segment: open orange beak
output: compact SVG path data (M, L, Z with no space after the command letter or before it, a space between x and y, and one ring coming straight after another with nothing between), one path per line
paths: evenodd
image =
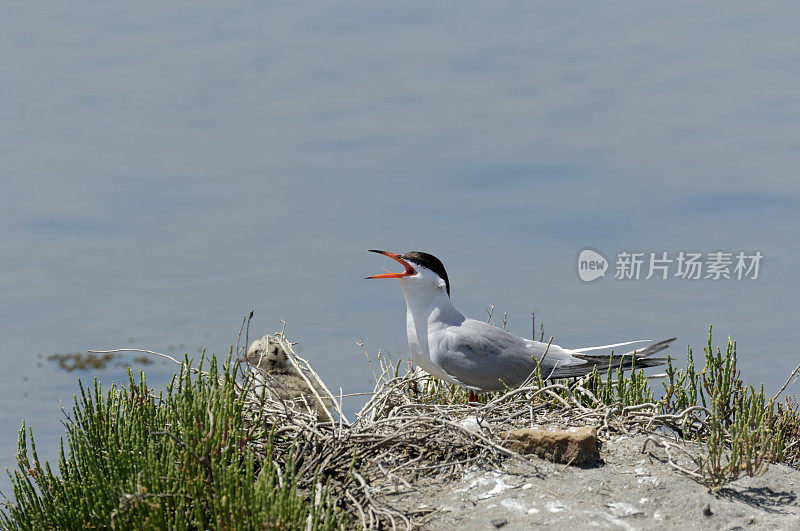
M367 279L393 278L397 279L413 275L417 273L413 266L403 259L397 254L385 251L377 250L370 250L368 251L384 255L396 261L405 267L405 271L400 273L395 273L388 270L386 274L381 274L365 277Z

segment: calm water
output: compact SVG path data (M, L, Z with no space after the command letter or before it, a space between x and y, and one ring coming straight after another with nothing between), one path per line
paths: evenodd
M133 346L174 353L228 352L246 312L255 310L252 335L280 329L280 318L331 387L349 392L367 389L373 379L356 340L397 353L406 351L403 298L395 282L361 280L392 264L365 249L427 250L446 262L457 308L478 318L492 302L517 334L529 334L532 309L560 345L583 346L644 337L679 337L676 355L703 344L710 321L720 342L734 335L746 377L776 390L800 359L796 345L799 242L800 168L800 11L735 3L605 4L444 4L232 5L226 9L196 2L107 4L69 3L0 5L0 140L4 149L0 162L0 361L0 466L12 466L21 420L33 426L42 455L56 457L62 404L69 409L78 379L100 378L106 385L124 378L124 368L68 374L46 359L50 353ZM621 249L648 252L762 252L758 280L614 280L615 258ZM582 248L594 248L612 261L605 277L587 285L578 279L575 259ZM151 385L163 386L173 370L159 361L146 367Z

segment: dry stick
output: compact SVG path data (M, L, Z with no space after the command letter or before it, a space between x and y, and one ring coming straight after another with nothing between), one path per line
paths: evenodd
M183 364L175 358L171 356L157 352L149 350L140 349L132 348L119 348L121 349L103 350L87 350L87 352L92 353L105 353L128 352L137 352L150 354L155 355L171 360L179 365Z
M340 414L339 423L339 428L338 437L341 438L343 433L344 416ZM340 385L339 401L338 406L338 410L341 411L343 410L343 390Z
M408 530L412 528L411 523L402 513L388 510L378 506L378 505L369 493L369 487L363 477L358 473L352 470L351 474L358 480L361 485L362 491L372 506L369 510L371 514L370 519L370 526L372 523L372 512L384 514L389 518L392 525L392 529L396 529L396 522L394 518L394 514L398 515L406 522Z
M364 353L369 365L373 375L374 379L377 381L378 379L373 366L367 350L362 340L358 340L360 341L356 341L356 345L361 347Z
M559 471L562 472L563 472L569 467L569 465L570 467L577 457L578 456L574 456L573 458L569 460L569 462L564 465L564 467Z
M391 473L395 472L403 468L406 468L423 459L423 455L420 455L415 458L409 461L404 462L389 471Z
M650 402L644 403L623 407L623 414L630 412L636 412L643 409L651 409L655 410L659 404Z
M436 419L441 423L452 427L460 431L470 437L476 438L485 444L493 448L499 452L507 455L513 458L520 459L527 463L528 461L524 459L521 455L498 444L475 432L471 431L457 423L442 419Z
M702 475L697 472L701 468L696 458L684 449L679 446L668 441L656 439L654 436L648 436L643 445L642 449L642 453L645 453L648 442L651 442L657 446L664 449L667 456L668 462L674 468L698 480L702 480ZM672 455L670 451L673 448L679 450L687 456L698 466L697 470L693 471L687 469L674 462Z
M401 482L404 486L410 490L414 490L411 484L401 477L392 475L391 471L386 471L382 464L378 463L378 466L382 473L386 474L386 477L392 480L397 480Z
M541 364L545 358L548 352L552 342L555 336L551 336L549 340L546 348L540 359L539 358L538 362L540 366Z
M314 395L322 409L332 424L336 423L327 406L309 379L299 365L296 359L301 359L293 350L290 344L285 338L282 332L279 339L287 353L287 358L306 383ZM316 374L311 372L327 393L332 403L336 404L335 398L325 386ZM339 412L340 416L343 413Z
M367 529L367 524L366 519L363 508L359 502L356 499L349 491L346 491L345 494L355 506L358 510L359 514L362 524L362 529Z
M792 372L787 380L781 388L777 393L772 399L773 402L785 389L789 384L792 379L797 373L800 369L800 363Z
M340 398L348 398L360 396L371 396L374 394L370 391L365 391L363 392L358 392L339 394Z
M569 390L565 385L556 383L541 388L529 386L525 387L521 387L509 392L494 399L483 406L486 410L485 415L487 415L503 402L517 395L532 392L534 393L526 399L527 401L531 401L541 394L557 389Z
M644 429L649 430L654 422L659 422L664 423L670 421L678 421L697 411L703 412L710 417L711 413L707 408L700 406L689 406L681 412L674 414L670 414L654 415L651 420Z
M428 470L442 468L456 465L469 464L475 461L479 457L477 456L472 458L459 461L451 462L440 464L424 466L413 467L412 470L417 471Z
M238 357L240 356L239 347L240 340L242 332L244 328L246 320L247 320L247 316L244 316L237 336L236 349L236 356ZM246 345L245 349L248 346Z
M595 397L593 393L586 389L580 384L577 384L573 387L578 391L584 396L591 399L595 408L603 404Z
M248 345L249 347L249 329L251 321L254 315L254 311L252 310L251 310L247 318L247 324L245 334L246 335L245 354L246 356Z
M313 369L308 361L295 353L291 347L291 342L287 346L297 361L302 362L304 366L304 370L312 375L326 393L334 406L335 406L337 412L344 421L349 424L349 422L344 415L339 403L337 402L336 398L330 391L319 376Z
M422 379L427 378L427 376L416 376L402 381L393 385L388 383L378 383L373 393L373 398L369 400L357 415L358 420L355 422L357 423L370 411L374 412L377 406L382 402L386 401L392 392L396 391L398 387L406 385L409 382L415 382ZM389 391L383 391L388 387L389 387Z

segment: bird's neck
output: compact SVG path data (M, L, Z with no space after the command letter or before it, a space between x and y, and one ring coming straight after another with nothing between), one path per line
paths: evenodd
M415 321L421 321L420 324L430 324L437 322L448 325L455 324L459 324L464 320L464 316L454 307L449 296L445 291L436 289L417 289L413 286L402 285L403 291L406 300L409 317L413 315Z
M448 379L431 359L431 341L436 342L446 330L448 326L457 326L465 320L464 316L454 308L447 293L441 290L417 290L412 287L402 286L407 305L407 333L410 350L416 364L429 373L443 379Z

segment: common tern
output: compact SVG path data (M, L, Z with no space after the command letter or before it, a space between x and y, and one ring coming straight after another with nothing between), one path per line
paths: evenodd
M642 368L660 365L666 360L650 356L667 348L675 338L653 343L641 349L619 355L607 353L586 353L652 341L638 340L593 347L567 349L556 345L519 337L489 323L465 317L453 305L450 298L450 282L442 261L429 253L413 251L401 255L385 251L369 250L389 257L404 266L405 270L399 273L391 272L365 277L369 279L382 278L398 279L407 304L407 332L409 347L415 363L429 374L446 382L461 386L470 391L470 402L476 401L476 393L499 390L520 385L532 374L539 362L544 378L578 377L592 372L596 366L601 371L609 366L629 368L635 354L635 367Z

